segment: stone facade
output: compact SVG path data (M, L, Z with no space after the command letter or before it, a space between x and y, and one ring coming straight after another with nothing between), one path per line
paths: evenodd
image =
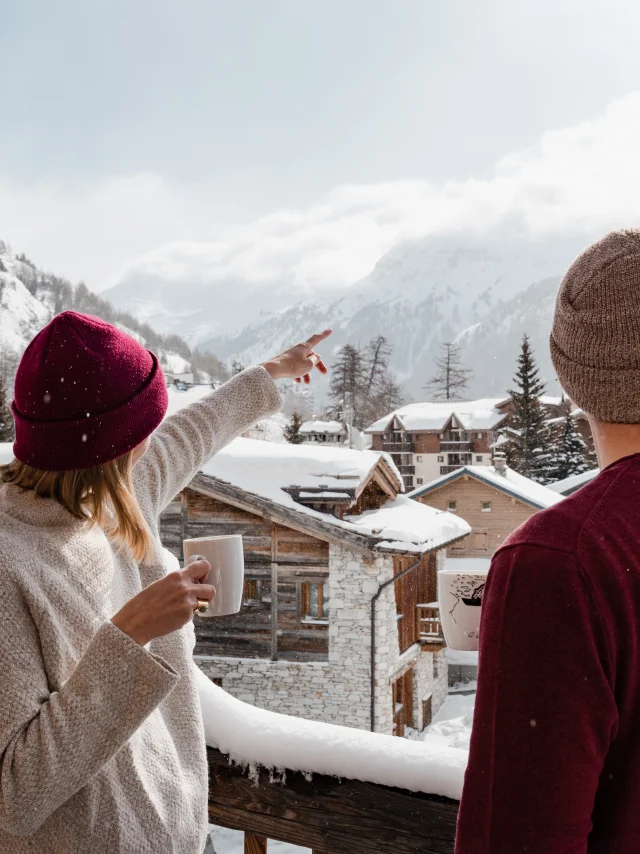
M370 726L371 601L381 585L394 578L393 558L382 554L369 557L332 543L329 556L329 653L327 662L298 662L199 655L194 658L202 670L235 697L258 707L311 719L366 729ZM394 584L388 584L376 601L375 698L375 731L393 734L392 683L408 669L413 669L414 711L413 727L423 729L422 702L431 696L433 713L442 703L447 693L447 667L445 653L435 655L416 644L400 655ZM438 568L443 565L444 552L438 552Z

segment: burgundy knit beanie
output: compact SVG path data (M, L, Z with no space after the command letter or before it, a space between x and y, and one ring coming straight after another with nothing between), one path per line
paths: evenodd
M115 327L95 317L68 311L55 317L29 344L18 367L12 410L16 426L15 457L22 462L41 470L60 471L92 467L115 459L139 445L162 421L168 405L166 384L157 358L132 338Z
M557 296L550 344L552 360L561 384L573 401L587 412L603 421L640 424L640 229L626 229L609 233L585 250L572 264L563 279Z

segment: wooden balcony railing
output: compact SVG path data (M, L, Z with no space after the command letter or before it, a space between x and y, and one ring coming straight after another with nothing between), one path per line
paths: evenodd
M208 747L210 776L209 793L209 818L211 823L245 832L244 854L267 854L268 839L309 847L316 854L447 854L453 853L458 802L443 797L370 783L316 774L311 775L287 770L275 774L264 768L248 769L244 766L234 764L220 751Z
M440 452L451 452L458 453L467 452L472 450L472 442L467 440L462 441L440 441Z
M440 466L440 476L445 475L453 472L463 467L467 463L459 463L461 464L446 466Z
M413 444L410 442L383 442L383 451L390 453L413 453Z
M420 634L420 639L421 643L444 646L445 643L439 611L439 607L437 602L423 603L417 605Z

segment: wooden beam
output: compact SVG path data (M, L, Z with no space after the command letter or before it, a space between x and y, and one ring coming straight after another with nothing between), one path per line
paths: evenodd
M277 541L276 530L275 526L272 533L271 556L271 661L278 661L278 575L277 552Z
M330 523L293 509L283 507L267 499L245 492L238 488L198 472L188 487L202 494L228 503L247 512L259 515L267 520L313 536L324 541L344 544L355 550L370 553L376 545L376 541L364 535L342 529Z
M362 782L320 775L310 776L287 770L281 782L275 782L271 773L265 769L259 769L257 775L230 763L228 757L208 747L210 775L209 794L209 818L212 823L333 854L453 854L458 803L445 798Z
M267 837L257 836L251 833L244 833L244 854L267 854Z

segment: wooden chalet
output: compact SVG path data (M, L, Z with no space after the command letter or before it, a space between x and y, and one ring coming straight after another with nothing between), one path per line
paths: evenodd
M435 656L444 646L436 604L438 554L451 542L467 535L469 526L454 516L424 507L402 495L403 485L397 469L386 455L337 447L294 446L238 439L213 459L163 513L160 526L163 543L181 559L183 538L235 534L243 536L245 559L244 604L239 614L213 619L196 616L196 658L210 676L227 689L272 709L306 716L373 727L377 721L381 731L421 728L446 694L446 663L435 668L439 688L433 697L433 662L420 661L421 654ZM384 714L374 708L375 695L388 689L388 707ZM374 676L378 667L390 673L390 680L376 686ZM332 688L316 689L328 679Z

